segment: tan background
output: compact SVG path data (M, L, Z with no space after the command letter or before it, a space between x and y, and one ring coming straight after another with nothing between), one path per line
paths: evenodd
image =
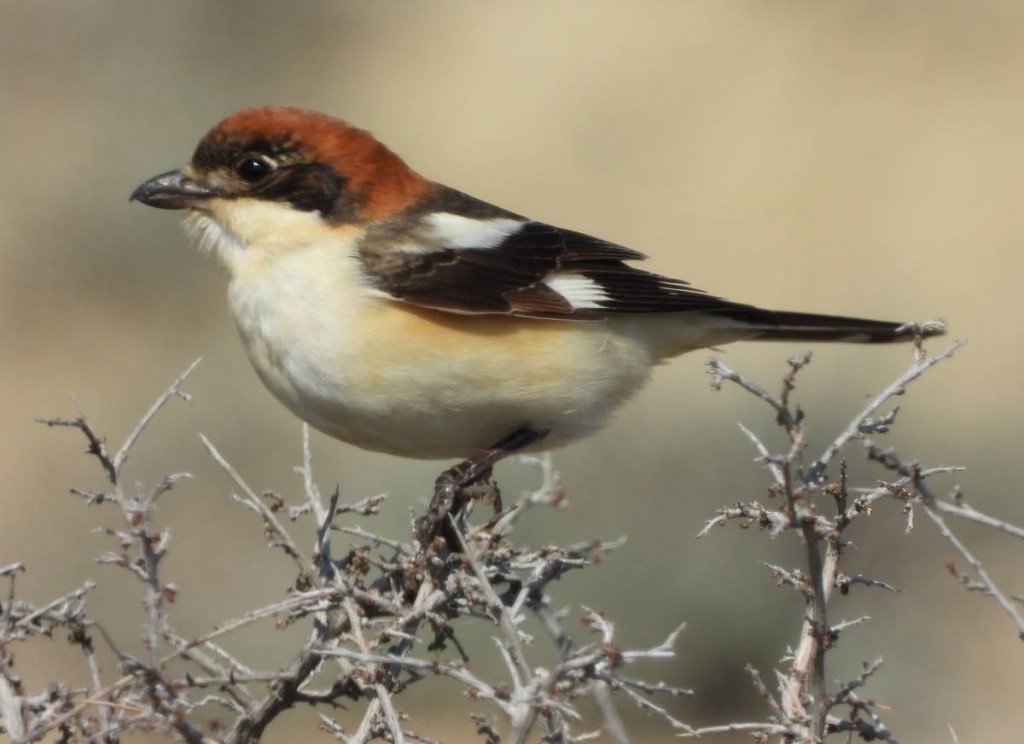
M267 554L256 524L225 498L231 487L197 443L199 431L211 437L255 487L296 495L300 425L259 386L234 336L217 269L186 250L175 217L126 202L137 182L184 162L199 136L228 111L255 103L295 104L331 112L372 130L425 174L515 210L630 245L653 255L651 267L731 298L771 306L906 319L944 316L969 347L912 389L890 441L909 457L970 467L958 481L978 507L1024 523L1017 467L1022 434L1024 183L1024 4L1016 2L216 2L8 2L0 3L0 339L1 426L0 565L20 558L30 566L21 590L38 600L92 576L103 580L92 608L129 649L137 648L139 607L127 578L91 561L110 545L89 529L114 517L66 496L68 487L102 485L77 436L38 427L32 417L71 414L73 392L98 427L118 443L158 391L197 355L206 359L189 386L196 403L166 411L137 451L130 476L150 486L167 471L188 470L197 476L166 500L160 516L176 529L166 575L182 589L176 620L192 632L279 596L292 579L288 563ZM712 394L697 353L670 366L601 435L556 455L573 505L569 511L539 514L520 533L528 543L629 535L630 543L601 567L555 586L560 603L596 605L619 622L624 645L653 644L680 618L689 621L678 662L649 672L697 689L695 699L672 703L673 713L695 724L764 714L741 669L748 660L769 674L797 633L798 597L774 588L757 561L797 562L794 542L728 528L701 542L692 537L718 504L763 496L765 481L735 423L743 422L777 443L768 411L735 390ZM908 537L896 509L888 504L854 529L849 565L906 588L900 596L860 591L833 603L836 619L871 614L875 622L845 635L830 662L829 679L853 677L863 659L886 657L870 693L894 707L887 720L904 742L948 741L951 724L964 742L1015 741L1024 722L1022 648L993 602L959 589L942 568L953 555L922 519ZM817 448L908 362L906 348L823 347L800 389ZM367 454L316 436L319 480L353 498L388 490L394 499L376 528L402 534L408 507L424 497L439 466ZM1020 544L965 528L962 532L1009 590L1021 593ZM795 346L730 347L727 362L772 385ZM235 642L256 667L270 668L286 659L288 647L264 627ZM468 730L462 709L443 724L414 696L402 702L428 732L456 742ZM66 650L58 643L20 657L40 679ZM512 494L531 483L531 472L512 463L498 473ZM867 486L883 475L853 449L854 475ZM284 724L271 738L290 740Z

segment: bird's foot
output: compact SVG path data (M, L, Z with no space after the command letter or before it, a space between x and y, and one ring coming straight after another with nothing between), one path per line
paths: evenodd
M500 504L500 491L491 478L492 470L488 468L481 472L468 472L463 463L443 472L436 480L434 494L425 514L415 521L415 535L422 547L433 546L438 537L442 539L450 551L462 552L462 539L459 534L464 532L465 520L474 502L491 497L496 504Z
M436 539L441 537L451 551L458 552L462 551L462 543L459 533L462 533L468 505L481 497L492 496L497 510L501 509L500 491L491 479L493 465L505 457L543 438L548 432L525 427L517 430L477 456L466 460L443 472L436 480L434 494L426 513L415 520L414 527L415 536L423 551L432 548Z

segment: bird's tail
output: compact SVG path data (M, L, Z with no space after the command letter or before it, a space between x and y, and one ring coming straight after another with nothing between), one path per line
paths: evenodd
M797 312L766 310L754 307L743 307L717 313L753 326L758 340L795 341L824 341L866 343L879 343L907 341L919 337L942 335L945 331L945 324L939 320L925 323L905 323Z

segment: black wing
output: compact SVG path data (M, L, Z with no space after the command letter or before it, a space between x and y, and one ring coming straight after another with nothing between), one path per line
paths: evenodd
M699 311L740 311L753 308L714 297L682 281L640 270L625 262L645 259L639 252L585 234L526 219L446 187L438 187L429 197L405 212L370 228L358 248L367 276L375 287L397 299L426 307L464 313L505 313L532 317L594 319L612 314Z

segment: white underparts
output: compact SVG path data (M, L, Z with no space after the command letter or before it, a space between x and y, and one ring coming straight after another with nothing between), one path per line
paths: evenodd
M570 304L573 309L600 309L604 307L601 303L609 301L609 297L605 290L596 281L580 274L567 273L552 275L545 279L543 283L563 297Z

